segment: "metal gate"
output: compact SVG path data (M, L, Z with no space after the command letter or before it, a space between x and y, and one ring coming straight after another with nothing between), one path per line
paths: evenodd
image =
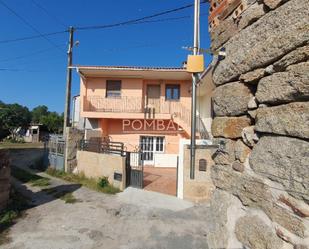
M63 171L64 171L64 162L65 144L65 140L62 136L56 135L50 135L48 142L47 149L48 147L48 154L49 166L58 170Z
M143 166L142 153L140 152L126 152L126 187L131 186L137 188L143 188L143 177L144 179L143 172Z

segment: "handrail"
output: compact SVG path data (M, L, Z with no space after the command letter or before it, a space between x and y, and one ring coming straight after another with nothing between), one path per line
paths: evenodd
M120 142L115 142L104 140L99 141L93 140L81 140L80 143L79 149L83 151L87 151L92 152L107 154L113 154L124 155L124 143Z

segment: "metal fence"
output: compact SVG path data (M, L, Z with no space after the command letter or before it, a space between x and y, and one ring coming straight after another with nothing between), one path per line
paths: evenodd
M49 138L50 139L46 142L47 146L48 160L48 164L49 166L61 171L65 170L64 169L64 163L65 143L66 145L65 140L62 136L58 135L50 135Z
M117 154L123 156L124 156L125 152L124 151L124 144L120 142L113 142L106 140L81 140L79 149L83 151L86 151L98 153L113 154Z

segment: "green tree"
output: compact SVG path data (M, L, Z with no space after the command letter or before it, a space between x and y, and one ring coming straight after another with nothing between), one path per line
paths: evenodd
M27 107L22 106L18 104L6 104L5 106L4 102L0 103L0 126L2 130L8 130L14 140L16 137L16 133L19 127L26 127L29 125L31 118L31 114Z
M60 115L56 112L51 112L49 111L47 106L43 105L39 105L33 109L31 113L32 115L32 122L34 123L38 123L42 124L46 126L49 132L55 133L59 133L62 132L63 120L63 116Z
M62 132L63 122L63 115L60 115L56 112L49 112L48 115L43 116L41 119L41 123L47 127L49 131L50 132L54 133L58 133Z
M40 105L36 107L32 110L31 114L32 116L32 122L35 123L40 123L42 122L41 119L43 116L47 116L49 114L48 107L44 105Z

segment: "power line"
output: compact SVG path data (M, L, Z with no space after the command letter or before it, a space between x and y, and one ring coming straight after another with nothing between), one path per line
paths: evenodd
M158 19L152 20L147 20L134 23L130 24L131 25L136 25L140 24L153 23L160 22L171 21L185 19L193 18L193 16L191 15L186 15L188 16L184 16L169 18ZM207 13L203 13L203 14L200 15L203 16L207 15Z
M36 4L36 7L40 9L48 16L59 24L65 28L68 26L65 24L58 18L54 15L52 14L45 8L40 4L34 0L31 0L31 1L35 6Z
M0 68L0 72L3 71L7 71L20 72L24 71L25 72L43 72L39 70L29 70L25 69L13 68Z
M193 16L185 16L170 18L161 19L153 20L146 20L153 17L170 13L173 11L174 12L187 8L194 6L191 4L192 5L188 5L175 9L166 11L149 16L144 17L123 22L111 24L101 25L97 26L79 27L75 28L76 31L76 29L83 30L89 30L94 28L97 29L109 28L114 27L126 25L133 25L151 23L169 21L191 18ZM0 44L22 41L34 39L49 36L61 34L68 33L68 29L60 31L47 33L40 33L39 35L29 36L19 38L3 40L0 40ZM201 3L206 3L206 1L205 1ZM207 14L202 14L205 15ZM136 21L139 20L141 21Z
M85 30L102 29L116 27L126 25L134 24L140 22L160 16L165 15L176 12L193 7L195 5L193 4L189 4L187 5L169 10L164 11L154 14L146 16L139 18L129 20L121 22L111 24L101 25L92 26L76 27L75 30ZM209 2L205 0L201 2L203 4Z
M19 56L15 57L5 58L7 59L1 59L0 62L6 62L8 61L21 59L33 56L34 55L40 54L46 52L50 51L55 49L55 47L50 47L48 48L35 51L34 52ZM62 45L58 45L59 48Z
M38 30L30 23L25 19L21 16L15 11L7 5L4 1L0 0L0 4L1 4L13 14L18 18L25 24L29 27L44 39L50 43L52 45L62 52L63 52L58 46Z
M38 38L42 38L42 35L46 37L46 36L50 36L60 34L66 33L69 31L67 30L63 31L62 31L47 33L41 33L40 35L28 36L19 38L3 40L0 40L0 44L4 43L8 43L21 41L34 39Z

